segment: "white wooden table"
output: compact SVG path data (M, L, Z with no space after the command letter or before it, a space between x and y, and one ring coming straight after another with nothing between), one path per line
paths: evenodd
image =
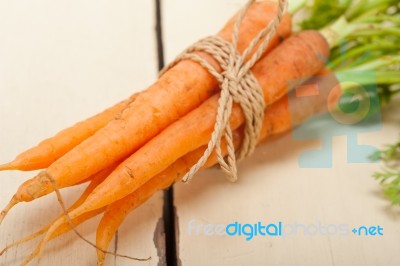
M202 171L189 185L179 184L174 186L175 229L178 265L399 265L400 209L392 206L381 196L379 184L370 177L380 164L347 164L346 159L346 137L333 137L333 167L328 169L300 168L298 164L299 155L307 149L319 149L319 140L297 141L289 134L261 146L254 155L240 164L240 180L234 184L228 183L217 169ZM0 162L7 161L26 148L70 125L144 88L156 79L158 66L155 26L155 1L16 1L4 1L0 2L0 117L2 124L0 131ZM165 61L171 61L182 49L199 38L216 32L244 2L240 0L203 1L162 0L162 20ZM166 260L164 243L162 210L163 200L162 193L157 193L154 197L130 215L119 231L118 236L110 248L121 253L139 257L153 257L149 262L138 263L108 256L107 265L164 265ZM311 224L346 224L350 226L379 225L384 228L384 236L324 236L256 237L249 242L242 237L196 235L189 230L190 224L227 224L236 221L243 223L272 222ZM0 248L45 225L49 218L58 215L60 210L53 194L32 203L21 204L12 210L0 228ZM36 265L95 265L95 250L79 240L72 232L51 242ZM381 130L358 135L359 143L379 146L397 140L400 118L395 116L396 109L392 109L383 114L384 119ZM0 173L0 207L4 206L22 181L35 173L5 171ZM16 248L0 257L0 265L18 265L38 241L34 241ZM87 237L93 241L99 217L77 227ZM84 187L78 187L62 193L70 203Z
M11 159L21 151L35 144L39 141L80 120L96 113L130 95L145 88L156 79L158 72L158 64L155 33L154 1L58 1L44 0L42 1L0 1L0 118L2 122L1 130L0 157L2 162ZM145 258L151 256L152 260L145 265L157 265L164 248L158 251L153 238L162 215L162 191L130 216L119 231L117 252ZM61 212L53 194L33 203L21 204L11 211L0 229L0 238L1 248L44 225ZM72 232L50 243L38 265L94 265L96 261L96 254L95 250L76 238ZM21 182L34 174L8 171L0 173L0 206L4 206ZM23 245L0 257L0 265L18 265L31 251L37 241ZM94 242L96 229L100 216L78 227L80 231L88 238ZM119 259L108 256L107 265L130 265L131 261ZM83 187L63 193L70 203ZM115 250L115 240L109 249Z

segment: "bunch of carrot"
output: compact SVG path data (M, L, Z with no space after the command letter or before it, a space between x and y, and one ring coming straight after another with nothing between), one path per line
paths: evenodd
M147 89L84 121L70 127L21 154L11 162L0 166L0 170L32 170L43 169L39 174L23 183L2 212L0 218L0 223L12 207L20 202L29 202L63 188L87 182L91 183L77 201L68 208L69 218L62 214L42 229L30 236L5 248L1 254L15 245L45 234L42 240L32 254L22 264L27 264L37 255L49 240L71 230L71 225L77 225L99 214L104 213L97 230L96 245L99 265L103 264L107 249L114 234L129 212L144 202L156 192L166 188L177 182L202 155L210 138L215 123L219 92L217 82L210 73L197 63L190 60L183 60L170 69ZM291 15L285 14L265 53L252 69L263 91L266 108L259 142L270 136L287 131L313 115L326 110L327 105L335 105L340 95L336 81L329 70L324 67L324 59L329 56L330 46L324 34L311 30L292 34ZM253 2L243 20L239 32L238 52L242 52L259 32L275 18L278 7L274 1ZM234 104L230 124L233 131L235 147L239 147L243 138L244 115L239 105ZM230 42L236 15L217 34ZM313 86L319 88L318 97L310 97L297 101L299 89L303 88L303 93ZM219 70L218 62L205 52L197 53ZM203 167L209 167L218 162L214 153ZM222 141L222 152L226 155L226 144Z

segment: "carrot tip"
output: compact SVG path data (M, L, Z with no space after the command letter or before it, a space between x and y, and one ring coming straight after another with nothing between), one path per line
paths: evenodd
M10 248L8 247L4 248L0 253L0 257L1 256Z
M0 171L11 170L16 170L16 168L14 164L12 163L14 162L8 162L10 163L1 164L0 167Z
M4 209L1 211L0 216L0 225L1 225L5 217L12 207L16 205L19 201L14 197L13 197Z
M48 237L49 233L48 231L46 235L36 247L34 251L22 262L21 266L25 266L29 264L35 257L39 256L44 245L48 242L49 236Z
M97 266L103 266L104 264L106 254L102 251L98 249L97 252Z
M21 264L21 266L25 266L29 264L39 253L39 250L36 249L33 253L28 256Z
M104 259L100 261L99 259L97 262L97 266L103 266L104 264Z

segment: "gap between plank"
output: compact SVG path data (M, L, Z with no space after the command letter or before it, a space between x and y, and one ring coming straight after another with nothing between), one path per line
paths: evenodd
M168 266L177 266L177 251L176 246L175 223L174 207L173 196L173 188L172 186L164 192L163 199L164 204L163 207L163 218L165 230L165 250L166 262ZM158 69L159 71L164 67L165 63L163 42L162 31L162 19L161 4L161 0L155 0L156 40L157 47Z

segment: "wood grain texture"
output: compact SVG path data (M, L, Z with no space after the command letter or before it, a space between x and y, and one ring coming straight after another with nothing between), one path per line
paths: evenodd
M20 152L62 129L111 105L148 86L157 76L157 58L154 27L154 1L61 1L40 0L38 1L0 1L0 118L2 124L0 130L0 161L4 162L11 159ZM153 257L146 265L158 265L159 256L164 257L163 248L157 250L154 240L157 225L162 215L162 193L160 192L128 218L119 231L118 244L118 252L137 257ZM54 195L49 195L35 202L22 204L13 209L0 228L0 248L38 229L61 212ZM44 252L40 260L32 263L42 265L94 265L96 261L96 254L94 249L78 239L75 234L70 233L51 242ZM4 206L22 181L32 176L35 173L0 171L0 207ZM0 265L18 265L33 248L37 240L10 251L0 258ZM79 231L94 242L96 228L100 216L78 227ZM84 187L80 187L63 191L63 195L70 204ZM106 265L131 265L132 261L114 258L109 255ZM114 251L115 240L109 249ZM160 239L164 235L158 235L158 242L163 243Z

